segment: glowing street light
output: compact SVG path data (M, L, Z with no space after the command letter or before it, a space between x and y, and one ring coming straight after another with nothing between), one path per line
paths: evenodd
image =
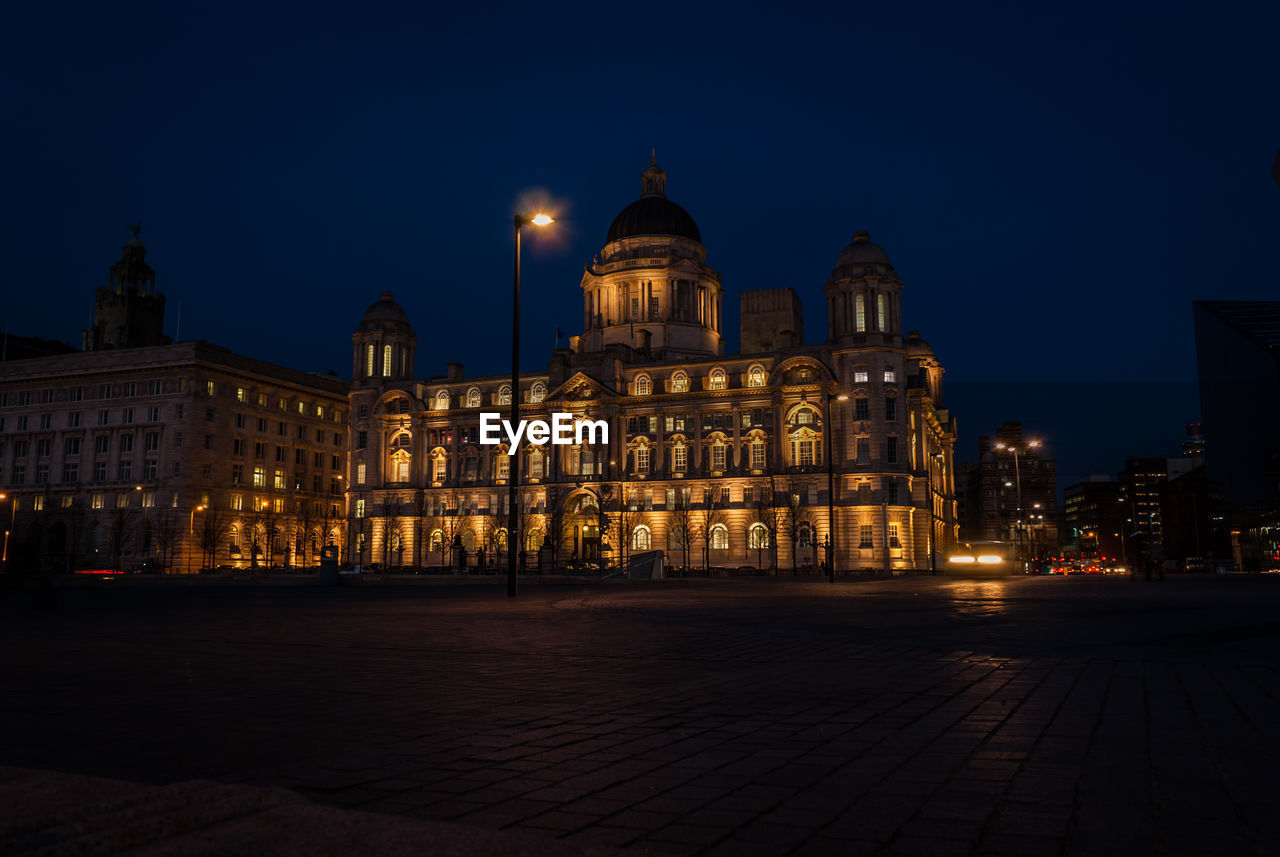
M542 227L553 223L555 219L543 211L515 215L513 219L514 237L514 277L512 339L512 373L510 403L512 427L519 424L519 320L521 277L521 227L527 225ZM508 536L508 597L515 597L518 593L517 551L522 543L519 534L518 489L520 478L520 459L518 453L514 458L514 465L511 469L509 483Z

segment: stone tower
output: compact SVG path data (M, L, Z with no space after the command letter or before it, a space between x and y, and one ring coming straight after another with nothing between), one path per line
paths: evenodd
M109 286L96 289L93 327L83 332L83 349L89 351L162 345L170 341L163 333L165 297L155 291L155 272L145 261L146 250L138 235L141 223L130 227L134 234L123 248L123 257L111 266Z

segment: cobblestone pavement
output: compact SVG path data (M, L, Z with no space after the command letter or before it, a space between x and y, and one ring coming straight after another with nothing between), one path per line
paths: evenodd
M61 589L54 609L35 610L32 591L0 590L0 658L7 691L0 695L0 763L161 783L197 777L289 787L318 802L659 853L723 855L1280 855L1277 731L1280 726L1280 578L1232 576L1149 581L1068 578L975 582L922 578L828 584L785 579L527 587L515 601L493 585L351 587L125 586Z

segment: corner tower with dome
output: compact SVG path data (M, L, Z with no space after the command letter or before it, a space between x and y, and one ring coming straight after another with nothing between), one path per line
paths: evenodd
M525 374L514 392L508 376L466 377L459 362L446 362L444 374L424 380L413 377L415 339L407 316L387 292L367 310L354 336L349 495L350 562L505 569L507 485L513 467L520 468L521 544L515 546L544 569L615 564L637 551L663 550L671 567L818 572L833 541L836 569L923 569L957 537L952 462L956 426L943 404L942 365L917 332L903 333L902 281L885 251L860 230L839 254L823 288L829 325L823 343L805 343L802 297L790 287L740 292L739 352L726 355L723 315L724 290L693 216L667 196L667 175L653 159L641 175L641 194L613 219L600 250L583 270L583 331L552 352L545 372ZM523 419L548 419L555 411L609 423L609 445L560 446L523 444L512 457L505 447L479 444L479 414L508 407L515 394Z

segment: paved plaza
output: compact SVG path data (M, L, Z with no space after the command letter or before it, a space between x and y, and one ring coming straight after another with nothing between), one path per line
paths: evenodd
M125 581L59 588L54 608L38 608L35 589L0 588L3 692L0 696L0 765L86 774L155 785L198 779L291 789L312 802L650 854L763 855L1280 855L1277 731L1280 727L1280 576L1232 576L1143 581L1114 578L1042 578L968 582L925 577L836 583L779 579L528 585L514 601L496 584L319 586L197 581L195 586Z

